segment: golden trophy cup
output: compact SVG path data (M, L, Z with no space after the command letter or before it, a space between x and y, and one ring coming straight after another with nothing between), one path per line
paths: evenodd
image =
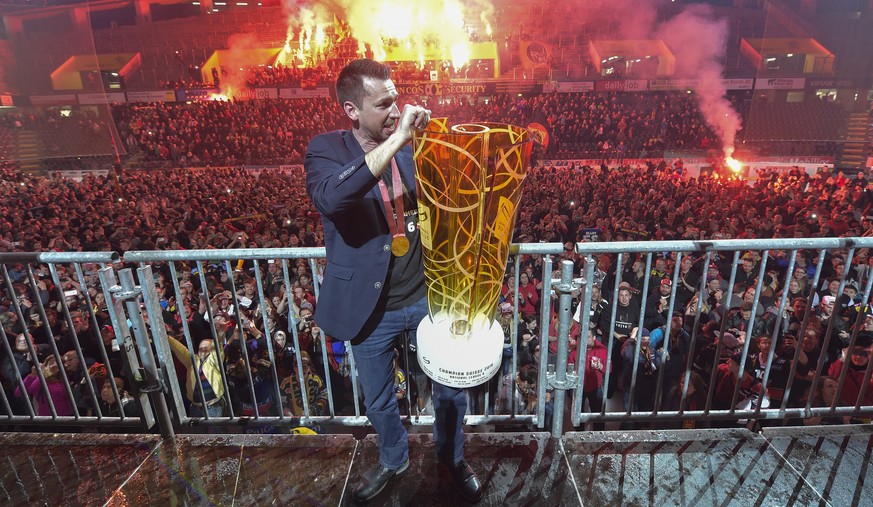
M505 332L495 320L522 185L529 163L532 143L527 129L506 124L482 123L461 124L449 127L445 119L433 119L425 130L416 133L413 140L418 190L418 212L425 271L429 316L422 321L417 330L417 357L423 371L436 382L458 388L467 388L481 384L493 376L501 365Z

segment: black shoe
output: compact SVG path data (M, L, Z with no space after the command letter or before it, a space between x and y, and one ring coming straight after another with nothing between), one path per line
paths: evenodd
M385 468L381 464L365 473L356 486L353 492L354 499L358 502L366 502L370 500L380 493L390 481L394 477L403 473L408 469L409 464L408 460L396 470Z
M471 467L464 459L456 464L453 465L441 464L447 472L456 491L466 500L470 502L478 502L484 494L484 488L480 481Z

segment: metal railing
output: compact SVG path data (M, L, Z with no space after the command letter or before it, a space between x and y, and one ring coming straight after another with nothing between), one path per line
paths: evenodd
M16 322L11 325L6 321L0 328L2 339L4 389L0 393L1 420L15 425L98 427L154 426L154 414L146 397L147 389L140 389L135 399L139 409L137 417L128 417L122 409L116 417L102 414L94 378L85 368L86 363L81 333L88 329L95 330L98 325L93 299L89 291L77 292L76 297L81 297L89 311L74 322L68 298L74 296L64 286L88 287L84 266L102 266L101 271L112 270L108 266L119 261L118 253L111 252L64 253L43 253L1 254L3 287L11 305L5 315L12 315ZM106 369L105 376L112 379L123 375L131 379L139 377L138 359L127 326L118 326L121 308L113 308L114 329L120 330L114 347L107 351L107 346L101 339L91 344ZM33 339L18 340L19 336L27 337L32 329L25 324L36 320L44 334L44 343L37 344ZM125 355L122 372L114 371L108 355L116 352ZM62 356L72 351L79 366L69 371ZM46 374L55 379L52 383L60 383L63 390L59 395L52 394ZM62 353L58 344L63 338L62 333L70 339L71 349ZM124 398L114 382L109 382L112 395L120 403ZM45 371L42 365L53 360L58 367L57 373ZM57 328L50 323L49 312L64 320ZM56 291L57 309L47 307ZM51 414L38 414L39 401ZM59 413L55 404L64 401L65 413ZM31 389L24 385L27 378L38 380L38 385L30 383ZM76 398L84 398L85 414L81 410ZM70 376L81 377L81 382L74 386ZM21 371L20 365L31 365L31 372ZM79 396L72 391L84 389L85 393ZM64 266L64 277L62 281L59 266ZM67 276L67 266L74 272ZM25 350L18 350L19 340ZM25 280L19 287L15 286L21 279ZM15 275L10 275L10 265Z
M311 273L318 273L317 259L325 257L325 248L283 248L279 249L251 249L127 252L124 257L125 262L139 263L138 275L149 320L153 321L161 315L157 296L153 291L151 267L157 263L168 263L176 299L181 301L176 262L194 262L202 288L207 286L205 263L220 263L226 273L240 272L237 268L250 260L258 301L265 302L267 297L261 267L265 263L281 264L281 279L284 283L285 299L292 301L290 260L305 259ZM325 374L323 380L328 393L326 414L315 415L310 394L300 378L293 379L299 384L303 414L286 415L281 394L271 399L276 406L266 414L262 414L258 403L252 403L252 415L240 416L234 408L240 404L232 398L231 390L225 389L226 416L214 417L206 413L201 417L190 417L178 389L173 391L172 402L179 426L204 425L260 427L269 426L368 425L369 421L361 412L362 406L353 354L350 346L344 350L350 364L349 372L353 414L340 414L336 412L333 384L337 379L329 374L330 357L323 332L319 336L322 368ZM543 426L543 409L532 415L496 415L484 408L477 413L469 412L466 424L537 424ZM545 255L544 272L548 273L552 262L548 255L563 252L563 245L559 243L512 245L512 252L517 255ZM272 340L265 340L273 392L280 393L275 346ZM252 358L247 347L240 347L250 399L256 400L255 380L252 376ZM183 306L179 306L183 334L191 363L195 365L195 342L187 323L188 317ZM414 414L410 388L406 390L405 401L410 410L405 419L411 424L432 425L433 415ZM288 331L296 351L302 350L298 316L289 315ZM206 306L213 342L221 343L211 305ZM268 319L260 319L259 334L271 337L276 330ZM408 377L416 368L416 358L404 357L400 360ZM508 340L514 349L518 322L517 303ZM518 370L514 353L504 368L513 378ZM153 329L154 341L168 343L164 329ZM232 313L247 321L239 300L234 300ZM162 370L171 370L172 359L164 352ZM294 360L298 371L303 371L301 355L295 353ZM232 293L239 294L238 282L229 277ZM221 347L215 347L221 363L228 364ZM313 277L313 286L317 302L319 288L317 277ZM489 393L485 393L485 408L491 405ZM227 388L227 372L225 367L221 374ZM203 389L198 383L194 390Z
M322 334L301 336L300 306L291 305L297 262L310 274L317 305L323 248L254 249L126 252L123 262L112 252L80 253L0 254L4 289L11 296L10 311L16 322L4 321L2 357L31 357L32 373L4 366L4 389L0 396L0 424L21 426L138 427L156 429L166 436L195 427L225 427L256 431L280 428L366 425L351 347L343 349ZM729 401L716 405L716 384L726 379L720 363L731 365L723 341L705 342L701 322L713 318L724 337L731 307L729 295L721 305L721 313L707 306L707 268L719 262L728 287L734 287L744 251L760 258L746 280L755 280L750 324L759 321L765 275L774 268L783 287L789 286L799 251L815 258L811 286L818 286L828 256L843 251L849 267L858 253L873 246L872 238L823 238L751 240L576 243L575 252L566 252L560 243L513 244L511 266L516 288L525 264L535 266L534 277L543 280L538 308L540 354L520 356L519 299L511 298L512 317L506 326L506 358L497 377L474 391L465 423L549 428L554 437L565 433L564 414L569 411L574 428L588 424L722 421L723 425L752 420L776 422L812 418L866 418L873 414L873 406L864 404L873 369L873 361L867 361L854 404L843 399L845 384L858 378L848 367L841 368L835 396L825 405L813 396L821 387L826 365L851 359L828 356L838 343L854 352L864 322L873 278L863 272L863 290L853 303L847 342L836 343L835 318L830 319L817 349L803 352L807 330L816 327L812 309L817 297L815 290L803 295L809 309L800 320L786 315L790 291L784 291L763 311L774 324L765 330L773 345L781 342L791 320L798 341L792 352L772 346L756 358L754 405L739 408L737 403L751 396L743 374L755 351L751 331L734 356L739 372L731 385ZM125 377L138 416L103 414L97 375L83 367L45 377L42 366L50 355L60 365L70 352L84 365L100 361L109 370L99 377ZM650 300L651 270L656 256L669 258L676 267L662 275L671 281L666 301L666 323L655 329L663 345L650 350L643 337ZM617 313L624 305L619 296L630 254L645 267L635 321L636 337L616 335ZM585 333L590 329L607 350L596 402L584 388L591 358ZM282 378L279 361L297 372L304 372L300 345L313 338L323 376L315 381L296 373ZM694 256L696 300L687 306L677 294L684 257ZM595 281L605 288L599 325L592 326L592 311L578 311L578 333L574 332L573 302L591 310ZM433 416L417 410L411 387L404 390L407 424L432 425ZM536 389L520 394L513 385L522 369L520 359L536 367ZM681 309L688 330L687 343L680 347L670 339L678 333L671 315ZM214 400L200 379L207 364L216 366ZM708 345L716 362L696 372L695 357ZM268 298L284 296L288 308L286 328ZM415 357L405 357L400 363L408 383L417 376ZM278 331L288 332L294 353L290 356L273 339ZM72 402L72 413L58 413L55 403L65 397ZM605 254L613 259L607 273L598 271L598 257ZM198 349L204 338L214 341L214 358ZM26 339L18 351L19 337L25 328L46 343ZM761 401L769 394L781 392L781 402L768 406ZM624 369L625 385L613 390L617 369ZM838 294L842 294L851 274L847 268L840 279ZM120 400L126 396L110 381L111 399ZM61 325L49 325L49 312L63 317ZM692 376L702 378L705 397L688 389L701 389ZM499 401L511 407L508 413L494 414ZM199 289L204 297L196 307L190 295ZM159 294L160 273L166 273L169 282ZM232 297L226 304L217 297L226 290ZM107 322L115 334L108 341L104 335ZM335 366L342 361L349 365L341 375ZM805 372L801 394L799 368ZM176 325L160 325L172 316ZM227 320L236 320L228 336ZM227 272L226 288L218 280ZM176 375L180 363L187 374ZM427 398L423 384L417 395ZM213 401L222 409L209 410Z
M819 282L827 252L837 250L847 250L846 266L851 266L857 250L873 246L870 238L823 238L819 239L788 239L601 243L579 243L575 250L588 258L585 281L590 284L593 279L593 254L618 253L618 274L625 255L631 253L645 253L647 273L650 268L653 254L668 251L676 253L676 268L672 273L669 313L673 313L682 254L700 252L704 254L703 266L709 266L715 252L733 252L728 287L733 287L742 251L760 252L762 258L757 264L755 290L749 322L754 322L759 305L767 262L771 251L787 251L788 264L781 286L788 287L795 265L798 252L802 250L815 250L818 254L810 292L805 296L807 308L802 320L781 404L777 407L764 408L762 402L745 409L736 408L742 382L735 382L729 409L713 409L713 393L717 370L711 370L705 405L695 410L686 410L691 367L704 300L699 297L695 308L689 356L684 369L679 410L659 410L660 396L664 380L665 369L659 367L654 410L642 412L629 409L608 413L603 409L599 414L583 413L581 409L581 377L577 385L573 414L573 422L622 420L626 421L689 420L724 419L728 420L805 418L816 417L864 417L873 414L873 406L862 404L873 370L873 361L867 362L857 399L853 406L837 406L842 394L849 368L841 368L836 393L829 406L812 407L813 398L809 395L802 406L792 407L788 406L805 334L811 318L816 286ZM862 323L866 318L872 278L868 275L859 301L851 303L858 308L847 349L854 349ZM814 393L818 388L829 345L834 336L835 319L831 317L825 332L809 393ZM778 324L773 326L770 343L775 344L783 328L789 291L784 289L776 307ZM772 370L776 347L769 346L758 398L765 396ZM745 372L752 340L747 338L741 348L739 371ZM631 400L635 388L642 339L635 343ZM843 294L850 272L847 268L840 279L836 298ZM587 343L579 348L578 364L586 364ZM645 308L648 295L648 279L646 277L641 306ZM581 303L585 309L591 305L590 292L586 292ZM582 311L581 328L586 329L588 322L588 313ZM721 357L724 344L719 340L715 353L716 358ZM728 320L722 318L719 333L725 333ZM672 319L667 321L664 337L670 336ZM702 276L698 293L704 293L706 278ZM669 349L661 349L661 365L665 360ZM611 329L615 327L615 305L613 305ZM614 337L609 336L609 349L613 351ZM617 300L619 288L616 282L613 301ZM639 328L643 328L643 318L641 314Z

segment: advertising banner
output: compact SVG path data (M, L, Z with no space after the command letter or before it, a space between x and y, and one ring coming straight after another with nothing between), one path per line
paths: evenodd
M275 88L246 88L237 91L234 95L234 99L245 100L250 100L254 99L258 100L263 99L275 99L279 97L278 90Z
M516 81L512 82L499 82L494 85L494 92L499 93L513 93L534 94L541 93L543 88L541 84L532 82L519 82ZM460 93L472 93L470 92L457 92Z
M288 164L286 165L266 165L244 166L243 168L245 171L254 175L259 175L265 171L280 171L286 174L303 173L303 166L300 164Z
M850 79L838 79L806 78L806 85L808 89L825 89L848 88L856 88L854 80Z
M127 100L129 103L148 102L174 102L176 99L176 93L172 90L160 90L156 91L131 91L127 92Z
M97 105L101 104L124 103L126 102L126 97L124 92L109 92L107 93L98 93L78 94L78 101L80 105Z
M571 159L567 160L544 160L542 162L545 167L574 167L579 168L587 166L590 167L599 167L603 159Z
M595 89L599 92L636 92L647 91L648 87L648 80L604 80L595 82Z
M196 101L211 100L214 94L219 94L220 90L216 88L207 88L203 89L176 90L176 94L177 100L181 102L188 101Z
M399 95L428 96L440 96L460 94L487 94L494 93L496 86L492 83L403 83L395 85Z
M700 81L696 79L655 79L649 81L649 89L652 91L685 90L693 89Z
M278 98L295 99L322 98L329 98L330 96L329 88L325 87L320 87L312 89L292 88L282 88L278 89Z
M774 89L775 90L789 90L804 89L806 78L756 78L755 83L755 89L760 90Z
M34 95L30 96L30 101L33 106L43 106L66 105L77 105L78 103L77 98L75 94L56 94L54 95Z
M14 105L12 95L4 94L0 96L0 107L10 107Z
M552 82L543 83L543 93L566 93L589 92L594 91L595 86L593 81L573 82L559 82L556 81Z
M754 86L754 78L734 78L732 79L722 79L722 82L726 90L752 90Z
M698 86L700 80L696 79L658 79L649 81L649 90L654 91L683 90L693 89ZM722 86L727 90L749 90L753 89L754 82L754 78L721 79Z
M91 170L63 170L63 177L68 178L78 181L82 181L83 178L88 175L96 177L106 176L109 174L109 170L103 169L95 169Z

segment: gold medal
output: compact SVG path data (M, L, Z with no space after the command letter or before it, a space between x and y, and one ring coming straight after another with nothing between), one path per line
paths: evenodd
M395 160L392 157L391 164L392 187L394 192L394 205L392 210L392 202L386 184L381 178L378 183L383 200L385 215L389 230L392 237L391 248L392 254L396 257L401 257L407 254L410 248L410 243L404 232L404 224L403 220L404 214L403 191L403 185L401 180L400 173Z
M392 240L391 247L392 254L397 257L401 257L407 254L410 248L410 243L408 239L405 235L395 236Z

